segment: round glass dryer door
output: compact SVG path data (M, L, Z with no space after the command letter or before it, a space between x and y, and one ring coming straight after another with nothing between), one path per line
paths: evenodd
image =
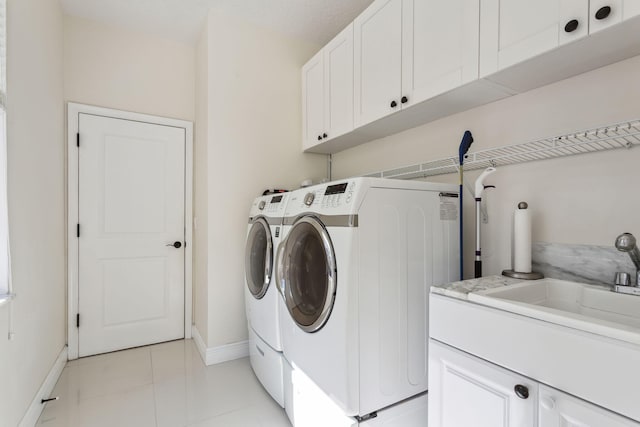
M256 299L260 299L266 294L270 282L273 269L273 245L271 233L269 225L265 219L260 217L254 220L251 228L248 234L245 252L245 273L247 285L250 292Z
M279 280L282 286L285 302L289 312L293 319L300 328L307 332L316 332L322 328L331 314L336 292L336 267L334 250L328 233L320 221L313 216L305 216L296 221L289 232L280 253L279 264Z

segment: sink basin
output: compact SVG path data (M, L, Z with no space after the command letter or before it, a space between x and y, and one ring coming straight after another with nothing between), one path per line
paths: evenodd
M468 299L474 302L534 318L638 344L640 344L640 297L612 292L610 288L554 279L544 279L513 284L509 286L470 293Z

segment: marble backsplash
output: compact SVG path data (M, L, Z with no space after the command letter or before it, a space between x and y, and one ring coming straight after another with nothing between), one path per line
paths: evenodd
M545 277L595 284L604 284L609 285L613 284L616 271L630 272L632 279L632 284L635 284L635 273L636 269L628 254L619 251L613 246L602 246L576 245L556 243L534 242L532 249L532 271L543 273Z

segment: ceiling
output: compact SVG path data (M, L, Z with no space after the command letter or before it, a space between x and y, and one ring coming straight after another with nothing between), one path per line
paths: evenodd
M291 37L322 45L327 42L366 8L374 0L61 0L64 12L70 15L135 29L183 42L194 44L199 36L208 11L213 6L232 14L241 16L250 22L267 27Z

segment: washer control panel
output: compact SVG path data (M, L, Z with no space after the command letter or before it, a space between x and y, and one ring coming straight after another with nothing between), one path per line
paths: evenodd
M280 194L281 195L274 195L267 201L266 212L272 213L276 213L284 210L285 200L286 200L284 195Z

